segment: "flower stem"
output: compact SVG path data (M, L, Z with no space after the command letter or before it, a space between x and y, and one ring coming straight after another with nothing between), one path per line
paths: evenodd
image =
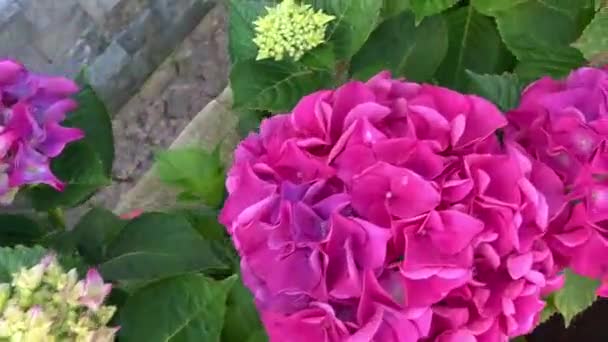
M64 213L62 208L56 207L57 208L49 209L47 212L49 220L53 226L54 227L60 230L65 230L66 228L66 222Z

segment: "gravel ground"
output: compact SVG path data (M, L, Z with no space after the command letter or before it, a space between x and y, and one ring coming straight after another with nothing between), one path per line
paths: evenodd
M168 147L186 125L203 107L223 90L227 83L229 67L227 52L227 25L225 8L219 5L210 12L199 25L149 79L134 98L114 116L113 125L115 138L116 156L114 167L114 184L104 190L90 201L87 206L94 205L101 205L107 208L112 208L116 205L121 194L129 190L137 181L141 175L152 166L155 152Z

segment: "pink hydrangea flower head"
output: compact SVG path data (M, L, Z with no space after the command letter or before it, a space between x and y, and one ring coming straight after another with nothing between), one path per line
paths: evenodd
M2 202L10 202L16 191L23 185L45 183L61 191L64 185L50 170L50 160L59 155L67 144L83 137L83 132L79 129L60 126L68 112L76 109L77 103L69 97L78 91L77 85L72 81L64 78L43 76L31 73L21 64L8 60L0 60L0 195Z
M560 286L556 266L542 239L551 216L555 216L565 202L560 178L550 169L534 161L517 145L501 148L494 132L508 123L496 107L483 99L438 87L391 79L389 73L381 73L367 82L350 82L334 90L320 91L304 97L290 113L275 116L262 122L259 134L252 134L239 145L226 184L229 195L220 216L240 255L244 283L250 288L272 341L373 341L402 342L437 339L441 341L471 340L500 341L529 331L538 319L543 303L540 296Z
M576 272L588 277L605 278L608 274L608 262L604 256L608 253L608 170L608 69L584 67L574 71L564 80L556 80L546 77L532 84L524 91L520 106L507 115L510 123L507 133L507 138L522 146L529 154L555 171L564 185L562 192L567 196L569 203L552 221L547 239L559 262L565 266L569 266Z

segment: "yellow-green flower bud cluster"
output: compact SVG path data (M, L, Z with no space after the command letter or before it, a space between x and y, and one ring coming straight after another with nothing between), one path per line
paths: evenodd
M116 307L101 305L110 289L110 284L104 284L96 270L90 270L86 280L79 280L76 269L65 272L53 256L47 256L38 264L30 268L23 268L12 276L12 282L0 284L0 341L19 342L113 342L117 328L105 327L115 313ZM90 294L95 292L94 299Z
M316 11L309 5L304 4L300 5L293 0L285 0L274 7L267 8L267 14L259 18L254 22L256 35L253 41L259 48L257 60L271 58L277 60L281 60L287 56L297 61L308 51L324 42L327 24L335 18L320 11Z

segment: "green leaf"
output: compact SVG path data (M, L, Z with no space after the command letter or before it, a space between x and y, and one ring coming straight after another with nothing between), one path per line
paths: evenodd
M584 310L592 304L596 297L596 290L599 285L599 281L572 273L568 268L565 273L565 283L564 287L554 294L554 304L558 312L564 316L566 326L569 325L573 317Z
M383 18L389 18L393 16L397 15L406 10L410 8L410 0L384 0L383 5L381 12Z
M410 8L414 13L416 17L416 21L420 22L423 18L437 14L455 5L460 0L409 0L410 4Z
M261 328L252 333L246 341L247 342L267 342L270 340L269 339L264 328Z
M71 113L63 123L68 126L80 128L85 132L85 136L82 142L86 143L95 153L101 161L105 175L110 177L115 153L111 119L110 115L102 101L88 83L84 83L79 81L81 89L74 99L78 102L78 108L75 112Z
M467 70L467 74L471 81L470 84L469 92L483 97L489 100L505 112L516 107L519 101L522 86L518 79L517 75L506 73L499 75L477 74Z
M269 340L266 336L260 320L250 291L242 284L241 279L237 279L228 296L227 303L227 307L222 334L222 341L262 341L259 336L255 337L260 331L264 333L265 341Z
M584 55L587 60L594 60L597 56L608 53L608 7L605 7L596 13L595 16L591 22L585 29L582 34L573 45L575 47Z
M470 70L476 73L484 73L491 74L504 72L511 67L513 57L509 54L502 42L492 19L476 12L471 5L450 12L445 15L448 24L449 44L447 55L438 70L437 77L440 85L463 91L467 89L468 79L464 70Z
M336 17L329 25L326 41L333 42L335 53L337 60L348 60L361 48L375 27L379 19L381 9L383 4L381 0L308 0L313 4L314 8L323 10L325 13L330 14Z
M164 280L142 288L129 298L120 312L120 327L119 336L121 341L171 342L186 341L219 341L225 315L227 295L236 279L232 277L222 281L215 281L200 275L191 274Z
M13 247L0 247L0 282L10 282L12 278L12 274L17 272L22 268L28 268L33 266L39 262L47 253L46 249L40 246L29 247L19 246Z
M78 141L67 146L61 155L53 160L51 167L55 175L67 184L63 192L59 192L47 185L41 185L33 187L26 192L30 198L35 209L41 211L52 209L58 207L73 207L82 203L91 197L99 188L110 184L110 179L105 173L102 161L92 148L86 142Z
M46 185L35 187L27 193L31 197L34 207L38 210L47 210L57 207L75 207L88 199L99 189L110 184L111 175L114 156L114 146L111 119L106 107L91 87L86 81L86 69L77 78L81 91L74 97L78 104L77 110L69 114L63 125L82 129L86 136L80 141L68 145L61 155L52 161L51 168L56 176L66 184L64 191L59 192Z
M212 207L217 207L221 205L223 201L225 193L224 185L225 177L225 172L223 164L220 159L219 152L217 148L214 152L210 153L201 148L191 147L183 148L164 151L157 154L155 166L156 173L162 181L170 185L178 187L189 194L199 198L205 204Z
M429 80L438 68L446 54L448 46L448 36L447 27L442 16L436 16L425 18L417 28L415 25L414 16L410 11L404 12L385 21L373 32L370 38L359 52L353 58L351 65L351 72L355 78L365 80L379 72L388 69L395 75L404 76L410 80L421 82Z
M231 59L233 63L243 60L251 59L257 57L258 49L253 40L255 35L253 22L259 17L266 14L265 7L270 6L276 1L266 0L229 0L229 51Z
M105 260L107 248L113 239L117 236L127 223L127 220L123 220L116 216L109 210L102 208L93 208L84 215L76 225L73 230L69 233L80 253L90 264L98 264Z
M231 265L232 271L237 271L239 266L239 258L230 238L226 232L225 227L218 222L218 215L217 211L201 208L196 209L185 209L177 210L176 213L184 216L190 223L195 230L206 240L214 242L210 246L213 253L226 264Z
M234 95L234 106L238 109L250 109L275 112L279 112L291 110L303 96L322 88L330 85L331 79L330 72L324 71L307 69L292 62L260 61L247 60L238 62L233 66L230 79Z
M509 9L517 5L517 4L525 2L530 0L471 0L471 5L479 12L485 15L494 15L501 11Z
M18 244L29 245L34 243L40 239L45 233L44 229L35 221L24 215L10 214L0 214L0 246L13 246Z
M545 2L528 1L501 12L496 17L499 30L507 46L519 61L516 71L522 80L529 81L545 75L556 77L563 77L572 69L583 65L585 61L581 53L570 45L580 34L582 30L581 22L590 9L580 8L577 13L568 13L546 5Z
M239 119L237 129L239 136L243 138L247 137L250 133L258 130L261 122L265 115L263 111L250 110L244 109L246 110L240 110L237 114Z
M551 317L557 313L557 310L555 306L554 299L554 294L552 294L544 301L546 302L542 312L541 311L541 316L540 323L542 323L546 321L551 318Z
M311 69L322 70L320 71L326 70L331 71L334 67L336 63L336 59L332 43L325 43L304 54L299 61L299 63Z
M227 269L230 267L214 254L212 245L218 242L205 240L191 225L183 216L171 214L147 213L133 220L127 224L109 246L107 250L108 259L100 265L100 270L107 280L134 281L152 281L190 272Z

